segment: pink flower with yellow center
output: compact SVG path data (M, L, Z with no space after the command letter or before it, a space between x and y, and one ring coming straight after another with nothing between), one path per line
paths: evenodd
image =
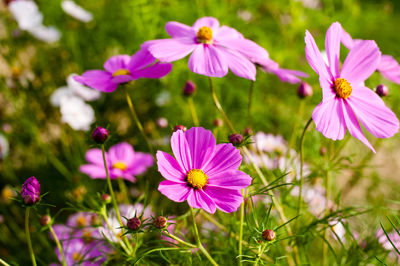
M399 131L399 121L394 113L387 107L379 96L369 88L365 87L364 82L376 69L381 60L381 52L374 41L360 41L351 49L340 70L340 43L343 33L341 25L337 22L331 25L326 34L325 46L327 54L329 65L326 64L311 34L307 30L305 38L306 47L305 49L306 57L310 65L319 76L319 80L323 91L323 100L313 111L312 117L317 129L326 137L335 140L343 139L347 128L351 135L360 140L368 147L375 152L374 149L362 132L359 122L372 134L379 138L387 138L392 136Z

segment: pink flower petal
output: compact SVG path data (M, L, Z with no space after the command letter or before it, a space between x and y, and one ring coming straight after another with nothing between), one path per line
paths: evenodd
M350 50L354 47L355 43L352 38L350 34L343 29L343 26L342 28L341 41L346 48Z
M286 82L293 84L300 83L302 80L298 77L308 77L308 74L305 73L301 71L287 69L279 68L278 69L270 71L266 71L274 74L278 76L281 81ZM265 68L261 68L264 70L265 70Z
M377 94L369 89L365 87L361 87L353 90L352 95L348 98L348 102L351 108L359 120L367 130L375 136L379 138L386 138L391 137L398 132L399 128L399 121L395 114L388 108Z
M144 45L151 53L154 57L158 59L162 62L170 62L178 60L186 56L192 52L198 45L194 39L182 38L176 38L172 39L165 39L150 41L145 43Z
M92 148L94 149L90 149L86 152L85 157L86 161L90 162L91 163L99 165L103 167L104 167L102 152L102 150L98 148ZM106 157L107 159L107 155L106 153Z
M165 29L170 36L174 38L186 37L191 38L195 38L196 36L196 31L191 27L181 23L173 21L166 23Z
M326 101L321 102L314 110L312 116L313 120L316 125L316 129L324 135L324 136L333 140L341 140L345 136L346 130L346 125L343 117L342 98L333 98Z
M213 32L213 37L214 41L219 42L225 40L241 39L244 38L242 34L235 29L227 26L221 26L216 33Z
M113 168L112 167L109 171L110 177L111 179L122 178L131 182L135 182L136 180L133 174L128 172L129 171Z
M212 176L217 174L223 172L230 170L237 170L241 164L242 158L238 149L234 147L231 143L226 143L228 144L222 143L224 144L217 144L215 152L213 158L209 160L207 165L203 166L203 170L208 176Z
M152 64L156 61L156 58L148 51L147 46L146 48L142 48L134 54L132 56L127 67L127 69L131 72L129 73L134 73L134 72Z
M224 59L224 56L220 54L216 48L213 45L201 44L196 47L189 59L189 67L192 72L203 75L213 77L221 77L225 76L228 72L228 67Z
M240 191L240 190L225 189L219 187L207 186L204 190L205 193L211 198L212 198L218 209L222 210L221 211L229 213L234 212L238 209L243 201L243 197Z
M154 163L154 159L152 155L147 153L137 152L135 152L133 161L128 167L127 172L128 172L135 176L143 173L147 171L147 169L153 165Z
M229 171L221 172L208 176L208 181L207 186L216 186L225 188L236 189L240 189L245 188L251 184L252 180L252 178L243 172L238 170L227 170Z
M216 206L212 199L205 193L201 190L199 190L193 189L189 195L187 199L189 205L193 208L203 209L208 212L211 213L215 213L216 209Z
M166 63L161 63L157 62L155 64L137 71L133 72L132 75L134 79L144 78L148 78L155 79L161 78L168 74L172 69L172 64Z
M158 151L156 155L157 160L158 170L165 179L178 183L186 183L185 181L186 173L172 156L167 153L160 151Z
M119 162L123 162L128 165L127 166L131 164L131 162L133 162L135 154L134 151L133 147L129 143L123 142L122 142L111 147L108 152L108 156L109 160L113 163Z
M127 55L116 55L118 56L113 56L108 59L104 64L104 69L111 73L111 74L118 70L125 69L127 69L127 67L131 59L131 56Z
M134 79L131 75L118 75L112 78L112 82L117 84L126 83Z
M358 84L365 81L376 69L380 61L381 55L379 49L374 41L362 41L354 46L350 51L345 60L343 64L341 72L340 77L345 79L349 81L352 85Z
M347 127L351 135L361 141L375 153L376 153L374 149L367 139L364 135L361 129L358 121L352 109L346 100L342 106L343 110L343 116Z
M192 169L193 169L193 163L191 158L192 158L189 145L187 141L184 133L182 130L178 130L172 134L171 140L171 144L172 150L177 162L180 166L182 170L186 173Z
M182 202L186 200L193 189L187 186L186 184L182 183L177 183L167 180L160 182L158 189L161 193L170 199L176 202Z
M388 55L382 55L381 60L378 66L378 69L381 73L384 76L388 79L395 83L400 84L400 65L392 56Z
M118 86L118 84L112 82L112 76L113 75L108 72L100 70L90 70L85 72L80 76L74 76L74 79L78 82L85 85L90 87L99 91L110 93L116 90Z
M201 127L192 127L184 133L190 150L192 164L192 168L196 169L200 169L211 159L216 147L216 141L211 131L205 129Z
M104 166L97 165L91 164L80 165L80 172L81 172L89 176L94 179L98 178L105 179L106 177L106 172Z
M232 50L234 50L242 54L246 57L251 61L255 63L257 63L261 65L269 59L269 55L267 51L263 48L254 42L250 40L242 38L240 39L226 39L218 40L217 38L216 45L221 46L223 46Z
M332 73L334 78L338 78L339 76L339 69L340 61L339 63L340 55L340 44L342 32L342 28L340 24L341 23L335 22L329 28L326 34L325 46L327 54L329 65L330 72Z
M196 33L200 28L205 26L210 28L214 31L213 32L218 30L219 26L220 25L218 20L216 18L212 17L203 17L199 19L194 23L192 28L194 29Z
M235 75L248 79L255 81L256 77L256 68L254 64L241 54L239 52L224 48L216 47L219 51L224 57L224 60L227 64L229 68Z

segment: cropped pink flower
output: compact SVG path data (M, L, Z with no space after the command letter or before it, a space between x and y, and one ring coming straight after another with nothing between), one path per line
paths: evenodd
M281 81L286 82L293 84L299 83L303 80L299 79L302 77L308 77L308 75L302 71L286 69L281 68L278 63L270 59L265 59L262 61L257 63L260 64L261 68L264 72L271 73L277 75Z
M377 70L385 77L395 83L400 84L400 64L390 55L382 55L381 58L380 62L377 67ZM363 40L357 39L353 40L349 33L347 33L342 27L342 34L341 41L346 48L351 49L358 43Z
M387 138L392 136L398 132L399 125L399 121L394 113L388 108L377 94L365 86L364 82L376 69L380 61L381 55L379 49L374 41L360 41L351 49L340 70L340 43L342 35L342 28L340 24L336 22L331 25L326 34L325 46L327 54L329 65L325 63L321 54L313 38L310 33L306 31L305 41L306 45L305 51L307 59L310 65L319 76L320 84L323 91L323 100L314 110L312 117L316 125L317 130L321 132L325 137L335 140L343 139L347 128L351 135L360 140L368 147L375 152L375 150L364 135L360 127L359 122L371 133L378 138Z
M217 208L225 212L235 212L243 201L243 197L241 193L241 189L245 188L251 184L252 178L243 172L238 170L242 160L239 150L229 143L220 144L216 145L216 141L211 131L205 129L200 127L195 127L184 132L181 130L174 132L171 138L171 146L175 158L167 153L160 151L157 152L157 158L158 170L166 180L161 182L158 188L159 191L170 199L176 202L182 202L186 200L191 207L196 208L200 208L210 213L214 213Z
M110 57L104 64L104 70L90 70L85 72L80 76L75 76L74 79L79 82L94 89L104 92L110 93L116 90L119 84L124 83L141 78L150 78L155 79L160 78L168 74L172 68L172 64L156 62L156 60L146 49L141 49L132 56L126 55L119 55Z
M133 148L130 144L124 142L112 146L106 154L107 164L111 180L120 177L129 181L134 182L135 180L135 176L144 173L147 169L153 165L154 161L153 157L149 154L140 152L135 152ZM100 178L101 179L106 179L106 171L105 171L101 149L95 148L87 151L85 157L89 164L82 165L79 170L82 172L94 179Z
M268 58L268 53L261 47L252 41L244 38L241 33L232 28L225 26L220 26L219 21L212 17L204 17L197 20L192 27L176 22L168 22L165 28L167 32L172 38L148 41L142 47L148 49L152 54L156 58L163 62L170 62L178 60L192 53L189 59L189 67L191 71L203 75L214 77L224 77L228 72L228 68L236 75L248 79L255 80L256 72L256 67L252 62L257 59Z

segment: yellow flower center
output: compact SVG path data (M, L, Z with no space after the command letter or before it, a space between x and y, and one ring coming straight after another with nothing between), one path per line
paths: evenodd
M349 82L345 79L341 78L337 78L334 83L334 89L337 95L343 99L347 99L350 96L352 92L352 88Z
M82 259L82 255L78 252L74 252L72 257L75 262L77 262L81 260Z
M207 176L202 170L198 169L191 169L187 174L187 180L188 184L194 188L201 189L207 184L207 180L208 178Z
M111 166L115 169L119 169L123 171L127 169L127 167L125 163L123 162L117 162L115 163Z
M82 236L85 243L91 243L93 240L91 232L87 231L88 232L84 232Z
M80 227L84 227L86 224L86 220L84 216L79 216L77 219L77 226Z
M128 70L124 69L120 69L116 71L111 75L114 77L122 75L129 75L130 73Z
M204 26L200 28L197 33L197 41L201 43L210 44L212 43L212 36L213 38L212 30L211 28Z

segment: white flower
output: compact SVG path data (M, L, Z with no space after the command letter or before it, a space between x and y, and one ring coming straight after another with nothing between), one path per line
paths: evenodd
M1 159L5 158L8 154L9 150L9 143L8 141L3 134L0 133L0 159Z
M53 106L58 107L59 107L61 102L62 98L66 97L70 97L74 95L73 91L67 87L63 86L54 91L50 98L50 101Z
M346 230L342 222L338 221L330 221L329 224L331 227L334 233L332 233L335 239L336 238L337 240L337 236L338 237L340 241L344 243L345 242L345 238Z
M46 42L51 43L55 42L59 40L61 36L60 32L54 27L52 26L48 26L40 25L38 26L27 30L31 35L40 40Z
M80 6L75 3L74 1L70 0L64 0L63 2L62 0L61 6L65 13L83 22L89 22L93 19L93 15L89 12L84 9Z
M78 75L74 73L68 76L67 80L68 88L70 88L75 95L79 96L86 101L91 101L99 99L101 96L101 92L88 87L78 82L73 77Z
M275 136L272 134L266 134L263 132L257 132L254 136L254 144L253 144L257 149L258 151L263 152L275 152L282 153L286 152L287 148L287 144L281 135Z
M171 100L171 95L168 91L164 90L156 96L155 102L159 107L164 106L168 104Z
M90 125L95 121L94 111L91 106L85 103L81 98L74 96L66 97L61 98L60 105L60 109L62 116L62 121L68 124L75 130L80 130L87 131L90 129Z

